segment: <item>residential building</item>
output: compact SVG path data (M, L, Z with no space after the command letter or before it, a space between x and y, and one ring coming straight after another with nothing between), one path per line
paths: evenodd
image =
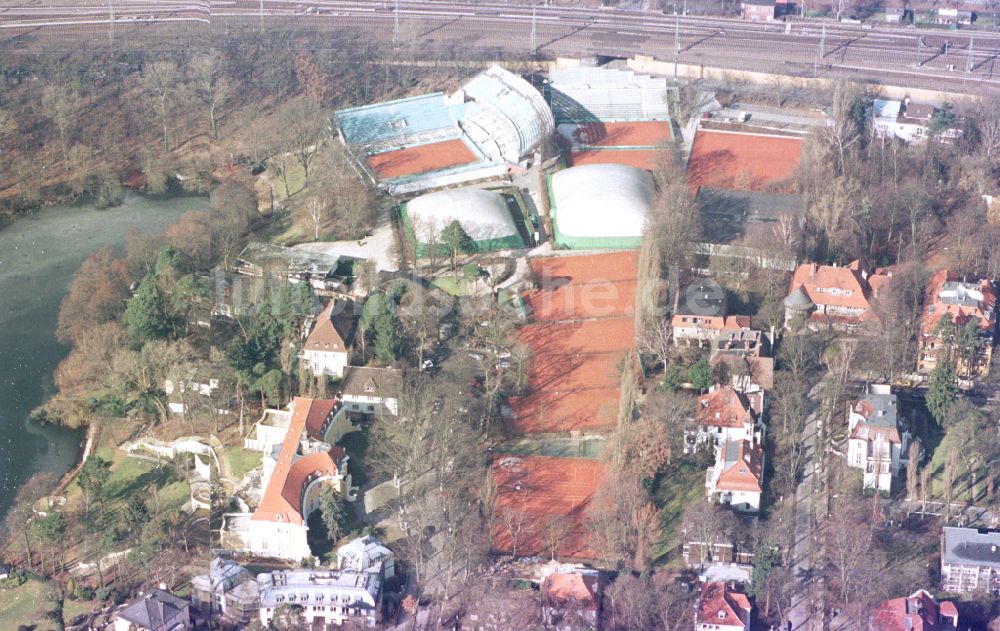
M219 393L220 383L219 379L215 378L192 371L187 379L164 379L164 391L167 396L167 405L170 412L177 415L183 415L189 413L192 408L207 410L214 414L227 415L231 412L221 399Z
M359 622L368 626L375 626L381 619L382 578L378 573L346 571L318 571L297 570L293 571L277 571L258 575L257 580L260 590L260 602L259 619L266 627L274 616L275 610L283 604L292 604L300 606L306 622L339 625L349 621Z
M263 490L262 499L252 515L244 513L225 515L222 535L224 547L260 556L281 558L297 561L312 556L307 540L307 518L317 509L321 491L329 486L352 502L351 477L348 471L348 457L344 449L325 441L332 431L339 439L346 416L340 403L334 400L318 400L296 397L287 412L269 410L265 417L272 419L273 425L258 423L248 444L265 452L262 462L261 486ZM273 443L283 428L285 433L280 443Z
M904 20L906 16L906 10L902 7L885 7L885 22L892 24L901 24Z
M547 628L563 631L569 631L586 627L594 629L599 628L599 616L601 600L601 588L599 572L591 570L579 570L570 572L554 572L543 579L541 586L543 620Z
M720 333L712 342L712 353L709 360L718 385L731 384L734 389L745 394L761 391L771 390L773 386L774 359L768 356L770 344L768 336L757 330L745 329L737 332Z
M697 429L689 434L685 447L688 452L698 444L707 442L713 445L721 445L728 441L738 441L749 440L758 434L758 420L763 409L765 393L760 391L748 395L738 391L731 386L727 385L714 388L696 400L694 419Z
M11 566L6 564L0 563L0 580L4 580L10 577L12 570Z
M727 440L716 448L716 464L708 469L706 477L706 494L709 499L723 505L731 507L740 512L755 513L759 511L761 505L764 452L760 444L752 440Z
M967 593L988 589L993 595L1000 595L1000 531L994 530L953 527L943 527L941 550L941 572L942 590L953 593Z
M752 607L748 597L723 582L708 582L703 584L701 590L696 611L696 631L750 631Z
M337 299L333 299L316 318L303 347L301 358L309 371L317 375L325 375L337 378L342 377L345 369L349 364L355 330L356 321L353 303Z
M872 110L872 124L874 134L880 138L897 138L907 143L923 141L930 135L929 126L932 118L937 110L933 105L914 102L907 98L901 101L895 100L874 99ZM940 140L947 142L962 136L962 129L958 126L941 131Z
M908 596L883 601L876 610L868 627L868 631L956 631L958 627L958 612L954 603L950 601L937 602L928 591L921 589Z
M848 415L848 442L847 463L849 467L862 469L864 473L864 487L887 493L891 491L892 481L908 463L908 450L911 437L905 422L898 412L898 397L891 392L891 385L871 384L866 395L851 403Z
M970 326L975 328L976 335L967 340L973 347L965 349L952 348L953 356L956 360L956 372L960 378L982 377L989 373L993 345L997 327L996 312L997 295L993 283L986 279L975 282L963 282L955 272L943 270L934 275L928 285L919 339L918 372L929 373L935 368L940 354L946 352L949 340L941 340L940 329L942 318L947 317L958 328Z
M142 595L124 609L116 614L114 622L114 631L188 631L194 628L191 620L189 603L161 589L154 589Z
M373 571L379 573L386 579L395 576L394 553L372 536L358 537L338 548L336 553L338 569L359 572L366 572Z
M339 397L348 413L371 416L386 411L393 415L398 414L398 398L402 383L402 372L396 369L388 368L354 367L346 367L340 386Z
M727 316L724 293L718 285L707 281L699 281L678 292L676 297L671 323L673 330L674 345L679 345L682 341L689 345L694 341L698 345L707 344L720 335L735 335L750 329L751 321L749 316Z
M742 19L754 22L767 22L775 20L777 16L777 6L775 0L742 0L740 4Z
M872 299L876 298L892 277L892 270L878 270L872 276L863 268L860 261L856 260L845 267L804 263L795 270L791 283L788 296L784 299L786 326L790 326L796 319L804 319L811 325L824 325L836 328L849 329L876 318L872 310Z
M945 25L970 25L974 22L975 16L974 12L953 8L938 8L936 11L935 23Z
M209 574L196 576L192 580L192 590L191 594L192 604L203 613L222 616L233 621L249 622L252 617L256 616L259 609L259 595L256 581L250 572L234 561L217 556L211 561Z

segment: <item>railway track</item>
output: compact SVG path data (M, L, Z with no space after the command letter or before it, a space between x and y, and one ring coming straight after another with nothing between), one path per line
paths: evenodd
M13 48L31 38L35 47L44 48L46 33L103 40L105 31L166 25L217 29L241 21L293 20L304 27L317 30L347 30L368 34L388 44L402 39L427 51L463 49L523 53L533 50L546 55L650 55L660 59L743 70L829 76L853 75L874 79L893 78L925 86L974 92L1000 88L1000 78L993 75L1000 49L1000 32L973 31L949 32L800 21L783 24L755 24L731 18L665 15L661 13L566 7L460 3L453 0L431 1L353 0L92 0L48 2L36 0L0 8L0 45L14 37ZM60 37L52 45L66 44Z

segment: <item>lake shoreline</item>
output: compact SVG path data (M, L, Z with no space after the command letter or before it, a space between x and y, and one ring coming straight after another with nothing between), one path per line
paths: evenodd
M56 393L53 377L55 370L71 349L54 339L59 305L69 288L73 275L86 257L103 247L112 247L120 251L129 230L135 228L145 233L155 234L174 223L188 210L208 210L208 197L174 194L150 198L129 191L120 206L101 209L82 201L67 205L51 204L0 228L0 364L5 368L4 379L0 379L0 428L6 429L7 441L0 444L0 519L6 514L21 487L38 473L53 473L60 477L60 488L65 488L81 463L94 423L78 428L69 428L52 419L41 422L32 414Z

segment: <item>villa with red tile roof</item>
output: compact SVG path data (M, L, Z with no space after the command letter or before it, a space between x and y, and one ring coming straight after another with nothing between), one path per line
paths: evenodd
M355 330L354 304L349 302L333 299L316 318L303 347L300 357L308 370L314 374L341 377L349 363Z
M723 505L730 506L738 511L752 513L759 512L761 503L764 454L761 445L754 440L727 441L716 449L716 464L708 469L706 480L706 495L714 501Z
M757 431L758 420L764 406L764 391L757 391L748 395L736 390L729 384L714 388L698 398L695 405L694 420L697 427L688 437L685 447L690 451L699 443L711 442L715 445L720 445L728 441L739 441L751 439Z
M977 332L977 345L971 353L963 352L956 353L956 372L961 379L985 376L989 372L993 345L997 328L996 311L997 295L993 283L986 279L975 282L963 282L955 272L941 270L932 277L927 288L919 338L918 371L924 373L932 372L942 352L946 352L948 340L943 340L941 333L942 318L948 317L958 328L967 326L971 321Z
M870 631L953 631L958 629L958 612L954 603L950 601L937 602L929 592L921 589L908 596L883 601L874 614L869 627Z
M747 596L728 587L726 583L718 582L707 582L702 587L696 612L696 631L750 631L752 606Z
M750 329L751 321L749 316L739 315L727 315L726 303L724 293L717 284L702 281L690 285L676 293L671 322L674 344L679 345L682 341L689 345L696 341L698 346L711 343L713 339L722 334L737 334Z
M862 266L861 261L855 260L845 267L804 263L795 270L785 302L786 327L797 318L806 318L810 324L827 326L844 329L851 329L876 317L872 310L872 301L887 284L893 275L891 270L883 270L872 276Z
M268 410L246 440L247 447L263 451L261 487L263 491L261 502L252 514L227 514L223 528L223 546L260 556L282 558L296 561L312 556L307 540L307 519L318 507L320 492L330 486L350 501L351 477L348 471L348 457L344 449L325 441L331 436L338 440L345 433L354 429L340 401L295 397L287 411Z

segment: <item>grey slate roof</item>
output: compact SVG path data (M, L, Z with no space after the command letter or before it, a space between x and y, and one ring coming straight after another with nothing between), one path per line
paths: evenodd
M147 629L151 631L171 631L190 628L190 623L188 605L186 601L160 589L153 589L119 613L118 617L127 621L143 629Z
M726 315L725 294L717 284L704 281L698 281L687 286L679 292L677 304L674 310L674 315L696 315L706 317L721 317Z
M992 531L980 529L953 527L943 528L942 561L948 564L958 564L995 567L1000 569L1000 531Z
M875 427L897 428L897 396L894 394L884 394L870 393L863 398L872 404L873 411L866 421L867 425Z
M696 201L703 216L704 231L707 241L714 243L728 243L746 236L751 232L770 231L777 222L786 216L792 218L796 224L804 221L805 211L804 195L750 191L740 191L701 186L698 191Z

